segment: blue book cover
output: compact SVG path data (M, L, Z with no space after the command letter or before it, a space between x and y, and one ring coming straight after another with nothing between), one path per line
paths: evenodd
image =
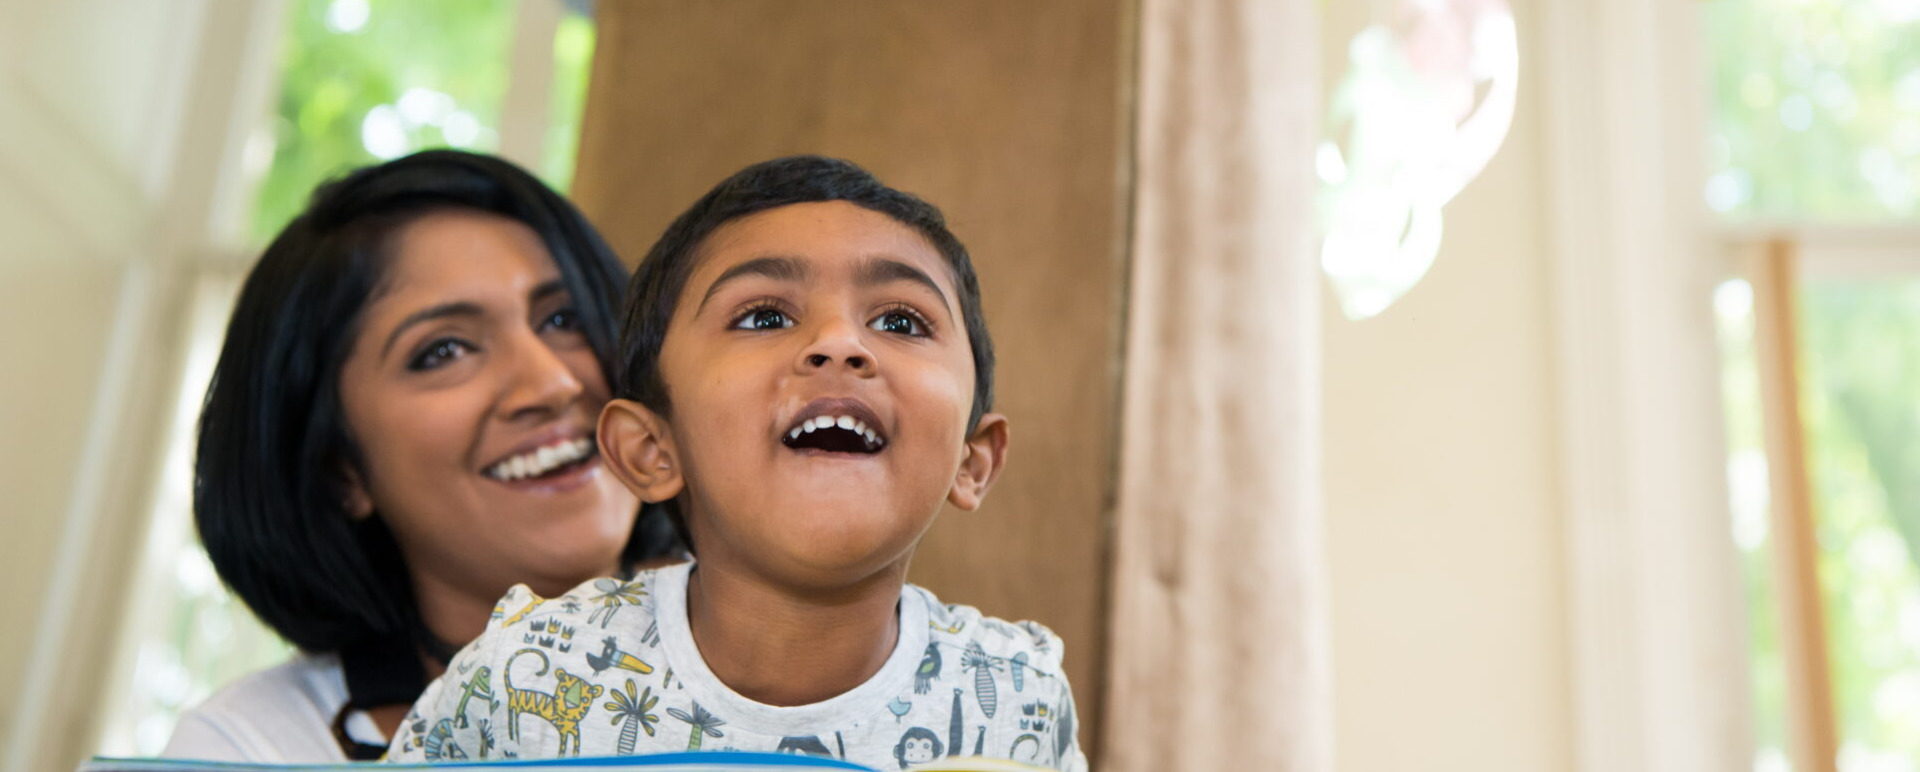
M648 772L809 772L829 770L861 772L876 772L867 767L838 760L792 755L749 752L713 751L618 757L593 757L540 760L494 760L490 761L380 764L374 763L292 764L238 763L180 759L122 758L95 758L83 764L77 772L335 772L373 768L398 770L459 770L482 769L504 772L541 772L549 770L569 772L592 772L620 770L644 770Z
M831 770L858 772L880 772L867 767L833 759L781 754L729 751L707 751L616 757L591 757L542 760L504 760L418 764L337 763L333 764L276 764L224 762L175 759L97 757L82 764L76 772L339 772L373 767L396 770L498 770L502 772L611 772L641 770L645 772L813 772ZM912 767L912 772L1043 772L1040 768L1016 762L981 758L951 758Z

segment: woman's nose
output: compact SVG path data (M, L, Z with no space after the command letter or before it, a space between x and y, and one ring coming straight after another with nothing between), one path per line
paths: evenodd
M537 335L530 334L509 347L511 352L506 363L509 368L505 412L510 416L534 413L558 413L573 403L584 392L584 385L565 361Z
M804 374L821 372L841 368L861 377L870 377L877 374L877 364L872 353L865 345L860 326L846 322L835 322L824 326L803 350L797 364L797 369Z

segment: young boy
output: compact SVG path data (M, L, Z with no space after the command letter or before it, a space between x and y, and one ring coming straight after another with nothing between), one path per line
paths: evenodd
M645 501L668 505L697 560L620 579L601 578L552 600L517 586L499 603L487 628L425 692L390 748L390 760L618 755L704 749L792 752L837 758L886 770L951 756L989 756L1069 770L1085 769L1059 638L1037 623L1004 623L905 583L912 552L945 501L967 511L978 507L1005 463L1007 418L990 412L993 358L971 261L934 206L884 185L850 162L796 156L750 166L718 185L673 222L642 263L629 288L621 344L620 398L606 406L598 426L599 461Z

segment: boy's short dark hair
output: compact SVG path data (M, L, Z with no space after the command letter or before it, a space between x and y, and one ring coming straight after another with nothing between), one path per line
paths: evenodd
M742 169L714 187L670 224L643 260L628 287L620 336L618 394L670 417L670 402L659 368L659 356L671 318L704 241L724 224L766 210L799 203L841 201L883 214L923 235L946 260L952 273L975 367L974 393L968 428L970 434L993 402L994 353L981 306L979 283L966 248L950 231L940 210L928 202L884 184L869 172L848 161L811 155L800 155L769 160Z

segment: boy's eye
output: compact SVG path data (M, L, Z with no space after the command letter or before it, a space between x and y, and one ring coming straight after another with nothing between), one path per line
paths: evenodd
M436 369L463 356L471 350L471 346L457 339L447 338L437 340L427 345L408 362L409 370L422 371Z
M869 327L877 331L919 337L927 335L924 325L913 315L903 311L890 311L880 315L870 322Z
M754 330L771 330L788 328L793 326L792 320L783 312L778 309L764 307L749 311L738 319L733 325L735 329Z

